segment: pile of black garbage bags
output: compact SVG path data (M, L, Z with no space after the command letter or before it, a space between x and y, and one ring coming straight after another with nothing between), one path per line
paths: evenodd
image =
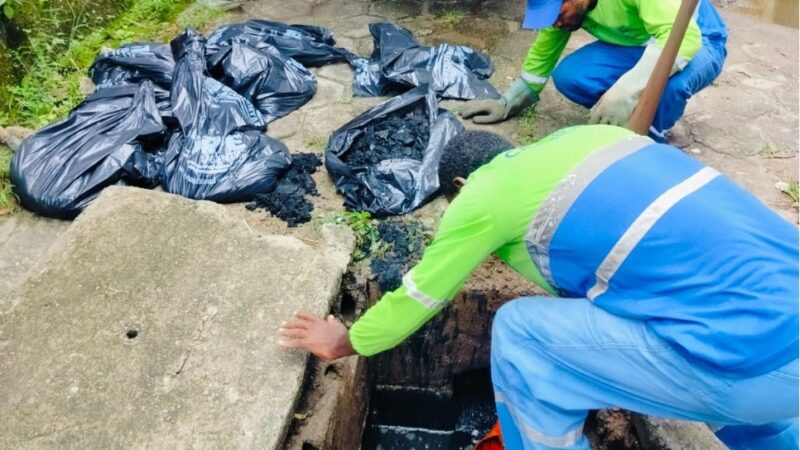
M333 180L346 197L348 207L384 214L402 214L420 205L439 188L435 178L438 156L447 140L461 129L455 117L436 105L440 97L467 99L498 95L487 81L493 70L489 58L468 48L444 44L436 47L421 47L407 30L391 24L371 24L376 49L368 60L336 46L331 32L322 27L255 20L221 27L207 37L187 29L168 44L130 44L100 55L88 71L97 89L62 120L36 131L14 154L10 175L23 207L46 216L69 219L79 214L106 186L118 184L150 188L160 186L166 191L190 198L226 202L244 202L273 189L292 161L287 146L265 134L269 123L296 110L312 98L316 90L316 78L307 68L346 61L354 68L354 94L362 96L406 94L406 100L390 99L390 108L374 108L344 127L379 119L381 114L418 101L433 130L434 142L426 147L424 160L413 164L383 161L379 171L368 168L341 168L341 160L348 147L340 138L326 150L326 160L338 160ZM376 185L358 188L354 182ZM396 165L399 178L391 175ZM350 133L340 129L334 136ZM354 195L364 192L363 201ZM376 186L387 182L394 187Z

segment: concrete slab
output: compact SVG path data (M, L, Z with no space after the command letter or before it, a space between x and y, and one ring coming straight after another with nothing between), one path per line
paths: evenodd
M0 448L275 448L282 439L300 389L307 358L303 353L282 351L276 346L277 328L294 310L307 309L320 314L328 311L350 258L354 238L347 228L323 225L318 249L287 236L256 236L242 220L232 218L224 207L208 202L198 202L159 192L109 187L71 226L48 253L48 257L18 289L0 298L0 403L3 426Z
M0 280L0 295L6 293L19 286L27 278L28 272L38 260L40 256L69 226L71 222L39 217L27 211L21 211L13 215L0 217Z

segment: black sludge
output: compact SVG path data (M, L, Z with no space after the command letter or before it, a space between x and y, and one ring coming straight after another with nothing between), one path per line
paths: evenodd
M436 93L423 85L374 107L349 122L332 134L325 152L325 165L337 189L344 197L345 206L350 209L366 211L379 216L405 214L424 204L438 189L438 164L445 146L463 127L449 111L439 108Z
M313 208L313 204L306 197L310 195L319 195L316 188L316 184L311 176L322 163L315 154L307 153L293 155L289 169L278 182L274 190L256 195L255 200L245 206L251 211L260 208L266 209L274 216L284 220L290 228L311 220Z
M390 159L409 159L421 161L430 135L430 126L424 111L418 109L402 113L391 114L384 119L365 127L363 135L356 139L351 149L345 156L343 160L350 166L368 166Z

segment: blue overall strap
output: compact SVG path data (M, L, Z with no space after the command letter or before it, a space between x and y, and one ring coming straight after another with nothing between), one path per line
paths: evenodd
M565 183L565 190L554 202L568 201L555 216L539 221L541 234L530 233L537 241L531 244L533 262L545 268L555 287L568 296L586 297L605 310L624 317L647 321L652 328L684 356L711 370L742 376L752 376L767 372L797 358L797 328L798 268L797 230L748 193L717 172L667 145L649 145L616 160L585 185Z

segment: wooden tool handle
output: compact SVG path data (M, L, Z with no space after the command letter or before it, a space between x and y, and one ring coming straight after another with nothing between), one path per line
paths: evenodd
M699 0L683 0L665 46L630 118L627 127L638 134L647 135L651 125L676 59L683 38L697 6Z

